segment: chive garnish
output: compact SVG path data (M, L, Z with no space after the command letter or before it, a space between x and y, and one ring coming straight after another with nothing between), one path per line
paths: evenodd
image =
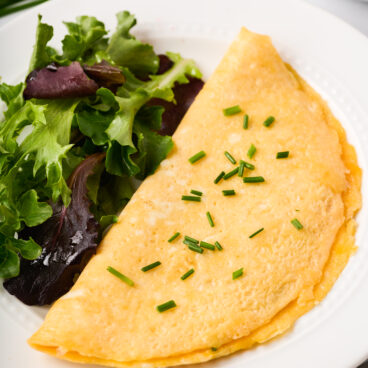
M210 212L206 212L206 215L209 223L211 227L214 227L214 223L211 215Z
M182 200L187 201L199 202L201 201L201 197L195 196L183 195L181 198Z
M231 196L237 194L234 192L236 191L232 189L230 190L224 190L222 191L224 196Z
M215 243L216 248L220 251L224 249L223 248L219 242L217 240Z
M225 116L230 116L241 112L242 111L239 105L234 105L236 106L233 106L223 109L223 112Z
M199 240L193 238L188 236L185 236L184 239L185 240L189 241L193 243L198 244L199 242Z
M258 230L249 236L249 238L253 238L254 237L258 234L264 230L264 228L262 228Z
M199 253L203 254L201 253L203 253L203 249L199 246L195 244L192 243L188 245L188 248L193 251Z
M269 127L275 120L276 119L272 116L269 116L263 123L263 124L265 127Z
M234 280L242 276L243 274L243 268L241 268L233 272L232 277L233 281Z
M225 151L224 154L229 161L233 164L236 164L236 161L234 157L227 151Z
M195 190L192 189L190 192L190 193L195 195L197 196L201 196L204 194L202 192Z
M245 162L245 167L250 170L254 170L255 168L256 167L252 164L247 162Z
M224 175L223 179L226 180L230 178L238 173L239 167L236 168L228 173Z
M243 120L243 129L248 129L249 116L246 114L245 113Z
M238 175L239 177L243 177L245 165L245 161L241 160L239 162L240 165L238 171Z
M170 243L174 241L179 235L180 237L180 232L176 232L172 237L171 236L169 240L168 238L168 242Z
M254 155L256 151L256 147L253 145L255 144L251 144L251 145L247 153L247 156L250 158L252 158Z
M112 267L108 265L107 270L108 271L115 276L128 285L132 287L133 285L134 287L134 282L126 276L121 273Z
M157 307L158 312L160 312L161 313L173 308L176 307L176 304L174 300L171 300L167 302L157 306L156 309Z
M287 158L289 155L289 151L281 151L283 152L278 152L276 156L276 160L277 159Z
M301 224L297 218L293 218L295 219L291 220L292 225L298 230L299 230L303 229L303 225Z
M218 184L220 180L224 177L225 173L223 170L216 178L214 181L215 184Z
M189 240L185 239L183 241L184 244L189 245L197 245L197 243L195 243Z
M215 351L219 350L215 347L211 347L211 351L215 352Z
M265 179L261 176L256 176L252 177L244 177L243 180L244 183L256 183L265 182Z
M190 156L189 161L192 165L193 164L204 157L205 157L206 153L202 150L191 157Z
M141 268L141 271L146 272L161 265L161 263L162 262L158 261Z
M200 243L200 247L208 249L213 251L215 250L215 246L209 243L202 241Z
M187 272L181 276L181 280L183 280L183 281L193 274L195 271L193 268L189 270Z

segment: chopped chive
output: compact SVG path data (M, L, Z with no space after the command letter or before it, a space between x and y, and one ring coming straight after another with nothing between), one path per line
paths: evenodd
M141 271L146 272L161 265L161 263L162 262L158 261L141 268Z
M246 114L245 113L243 120L243 129L248 129L249 116Z
M195 195L197 196L201 196L204 194L202 192L195 190L192 189L190 192L190 193Z
M133 285L134 287L134 282L126 276L121 273L112 267L108 265L107 270L108 271L115 276L128 285L132 287Z
M264 228L262 228L258 230L249 236L249 238L253 238L254 237L258 234L264 230Z
M243 274L243 268L241 268L233 272L232 277L233 281L234 280L242 276Z
M265 127L269 127L275 120L276 119L272 116L269 116L263 123L263 124Z
M179 235L180 237L180 232L176 232L172 237L171 236L169 240L168 238L168 242L170 243L174 241Z
M252 164L247 162L245 162L245 167L250 170L254 170L255 168L256 167Z
M199 242L199 240L193 238L188 236L185 236L184 239L193 243L198 244Z
M252 177L244 177L243 180L244 183L256 183L265 182L265 179L261 176L256 176Z
M206 215L209 223L211 227L214 227L214 223L211 215L210 212L207 212Z
M203 249L199 246L192 243L188 245L188 248L193 251L199 253L203 254L201 253L203 253Z
M300 210L299 209L295 209L295 211L299 212Z
M297 218L293 218L295 219L291 220L292 225L298 230L299 230L303 229L303 225L301 224Z
M219 242L217 240L215 243L216 248L220 251L224 249L223 248Z
M224 154L229 161L233 164L236 164L236 160L235 159L229 152L225 151Z
M201 201L201 197L195 196L183 195L181 198L182 200L187 201L199 202Z
M252 158L254 155L256 151L256 147L253 145L255 144L251 144L251 145L247 153L247 156L250 158Z
M157 307L158 312L160 312L161 313L173 308L176 307L176 304L174 300L171 300L167 302L157 306L156 309Z
M228 173L224 175L226 176L223 177L224 180L226 180L230 178L238 173L239 167L236 168Z
M215 351L219 350L215 347L211 347L211 351L215 352Z
M230 116L241 112L242 111L239 105L234 105L236 106L233 106L223 109L223 112L225 116Z
M202 241L200 243L200 247L208 249L214 251L216 249L215 246L209 243Z
M193 274L195 271L193 268L189 270L187 272L181 276L181 280L183 280L183 281Z
M197 245L197 243L195 243L187 239L184 239L183 242L184 244L189 245Z
M232 189L230 190L224 190L222 191L224 196L231 196L237 194L234 192L236 191Z
M207 155L206 154L203 150L190 157L189 160L189 161L192 165L193 164Z
M245 165L246 164L245 161L241 160L239 161L240 165L238 171L238 175L239 177L243 177Z
M289 151L281 151L283 152L278 152L276 156L276 160L277 159L287 158L289 155Z
M218 184L220 180L224 177L225 173L223 170L216 178L214 181L215 184Z

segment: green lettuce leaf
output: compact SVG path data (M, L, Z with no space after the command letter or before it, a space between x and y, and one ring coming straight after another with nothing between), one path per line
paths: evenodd
M117 65L129 68L134 74L141 75L154 74L157 72L159 65L159 58L155 53L152 46L148 44L145 44L135 38L130 32L130 30L137 22L134 16L127 11L124 11L117 14L118 24L115 33L111 36L109 44L107 49L107 53L110 57Z
M175 82L184 83L188 82L187 76L198 77L202 76L192 60L184 59L178 54L168 53L168 55L174 64L167 72L160 75L151 76L151 80L147 82L143 82L137 79L126 69L123 70L127 82L119 89L115 98L119 105L119 110L105 132L110 140L106 158L106 167L108 172L120 176L125 175L134 176L141 172L138 162L134 162L134 157L140 147L142 151L138 159L142 161L142 153L147 155L147 148L150 143L154 143L154 149L159 148L157 155L145 163L145 171L152 174L157 167L158 158L162 157L169 152L172 146L171 138L162 139L141 124L137 124L135 133L138 137L139 148L133 142L133 128L137 112L152 98L160 98L168 101L172 101L174 96L172 90L172 88ZM140 178L146 176L141 173ZM142 138L146 135L146 139Z
M24 84L20 83L14 86L9 85L4 83L0 84L0 99L4 101L7 106L7 110L4 113L5 120L9 118L15 113L24 105L23 92L24 88Z
M33 50L32 56L30 62L28 73L29 73L35 69L42 68L48 65L51 61L50 56L48 52L47 44L51 39L53 35L53 27L45 23L41 22L43 16L39 15L38 20L38 24L36 32L36 41Z
M103 37L107 34L104 24L96 19L95 17L85 16L81 16L76 18L76 22L64 22L68 30L69 34L65 36L62 42L63 46L63 58L73 61L77 60L83 62L89 59L90 60L94 58L95 53L101 50L106 50L108 39Z

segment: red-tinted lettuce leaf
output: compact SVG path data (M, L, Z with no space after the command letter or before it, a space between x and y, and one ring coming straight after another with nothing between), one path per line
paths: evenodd
M183 84L176 83L173 88L175 103L155 98L150 100L147 104L149 106L162 106L165 110L162 116L162 122L160 130L156 131L161 135L173 135L173 134L187 111L197 95L205 83L200 79L191 77L188 77L189 83ZM168 56L160 53L159 58L160 62L157 74L162 74L169 70L173 65L173 63Z
M111 65L107 61L103 60L99 63L89 66L90 65L84 65L83 68L86 74L91 78L97 82L100 87L105 87L111 89L113 89L120 85L121 85L125 82L125 78L123 74L120 69Z
M153 106L156 105L164 107L165 110L162 116L162 122L161 127L159 131L156 131L161 135L173 135L176 129L187 111L197 95L203 87L204 83L201 79L196 78L188 77L189 83L184 84L180 84L176 83L173 89L174 94L176 103L170 102L160 99L151 99L148 103L149 106Z
M90 211L91 202L87 197L87 179L92 173L97 164L101 162L106 155L103 153L97 153L88 157L78 165L68 180L68 184L72 191L71 201L67 209L61 202L53 205L53 216L41 225L23 230L20 236L25 239L31 237L42 246L42 253L38 259L31 261L21 259L19 276L5 281L4 286L7 291L28 305L43 305L51 303L63 295L72 287L75 276L81 272L92 255L95 253L99 238L99 225Z
M96 82L88 77L81 66L78 62L73 62L67 66L57 66L53 64L41 69L32 71L28 76L26 80L27 85L24 91L24 96L27 100L31 98L46 99L71 98L83 97L93 95L99 87Z

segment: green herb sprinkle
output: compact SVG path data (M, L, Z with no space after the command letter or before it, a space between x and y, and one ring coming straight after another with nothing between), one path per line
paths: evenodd
M216 178L214 181L214 184L218 184L223 177L225 176L225 172L223 170Z
M176 307L176 304L174 300L171 300L167 302L157 306L157 311L161 313L166 311L168 310Z
M170 243L173 242L176 238L180 236L180 232L176 232L173 236L168 239L169 244Z
M191 157L190 156L189 161L192 165L193 164L201 159L206 156L206 153L202 150Z
M291 220L292 225L298 230L299 230L303 229L303 225L301 224L297 218L293 218L295 219Z
M248 129L248 127L249 117L246 113L243 118L243 129Z
M210 213L211 212L206 212L206 215L209 223L211 227L212 227L216 226L214 224L214 222Z
M260 233L265 229L263 228L262 228L258 230L249 236L249 238L253 238L254 237L258 234Z
M288 158L289 154L289 151L281 151L283 152L278 152L276 156L276 159L279 159Z
M233 164L236 164L236 161L234 157L227 151L225 151L224 154L227 159Z
M248 149L247 156L250 158L252 158L256 152L256 146L255 148L254 144L251 144L250 148Z
M115 276L128 285L132 287L134 286L134 282L129 278L118 271L114 268L108 265L107 270L108 271Z
M204 194L202 192L192 189L190 192L190 193L195 195L197 196L201 196Z
M199 202L201 201L201 197L195 196L184 195L180 198L185 201Z
M276 119L272 116L269 116L263 123L263 124L265 127L269 127L275 120Z
M265 182L265 179L261 176L256 176L252 177L244 177L243 180L244 183L258 183Z
M243 274L243 268L241 268L233 272L232 277L233 281L234 280L242 276Z
M223 114L226 116L230 116L241 112L242 111L239 105L234 105L236 106L233 106L223 109Z
M236 194L235 192L236 191L232 189L230 190L224 190L222 191L224 196L232 196Z
M159 266L160 265L162 264L160 263L162 262L158 261L141 268L141 271L146 272L155 268Z
M193 268L189 270L187 272L181 276L181 280L183 280L183 281L193 274L195 271Z

